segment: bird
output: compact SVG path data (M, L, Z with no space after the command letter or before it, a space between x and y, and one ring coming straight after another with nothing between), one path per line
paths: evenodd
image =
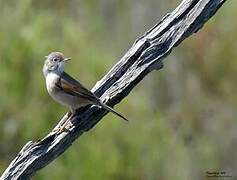
M70 58L65 58L64 54L60 52L52 52L48 55L44 57L47 59L45 59L42 71L45 78L46 86L48 92L51 97L57 102L66 107L70 109L70 114L68 118L62 126L58 128L58 132L63 132L67 130L67 125L75 114L77 109L89 105L95 105L100 107L118 116L127 122L129 120L116 111L111 107L102 102L97 96L85 87L77 80L72 77L64 71L66 63L72 59Z

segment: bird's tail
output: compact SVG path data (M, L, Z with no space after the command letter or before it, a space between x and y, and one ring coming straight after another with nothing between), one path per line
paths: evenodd
M129 120L122 115L114 110L114 109L107 105L101 102L100 105L101 106L105 109L108 110L108 111L113 113L121 118L126 121L127 121Z

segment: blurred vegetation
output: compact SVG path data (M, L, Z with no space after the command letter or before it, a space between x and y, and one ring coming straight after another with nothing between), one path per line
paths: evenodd
M116 109L132 121L126 125L113 115L109 114L92 130L84 135L62 156L34 176L34 180L49 179L86 179L90 180L119 179L160 179L164 180L205 179L206 171L217 170L222 170L236 177L237 161L237 85L236 81L237 67L237 32L237 24L235 20L237 5L237 1L228 1L199 33L188 39L166 58L164 69L147 76ZM56 103L47 94L41 70L45 55L52 51L61 51L73 59L66 68L68 72L78 79L89 88L93 86L129 48L135 39L155 24L159 19L178 5L179 1L169 0L129 0L76 0L68 1L64 0L44 1L23 0L19 1L11 0L6 1L0 0L0 97L0 173L4 170L24 144L31 139L35 140L47 134L67 110Z

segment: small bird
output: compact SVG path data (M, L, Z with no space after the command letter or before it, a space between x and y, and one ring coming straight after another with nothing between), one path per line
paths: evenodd
M43 68L43 72L46 82L47 91L52 98L56 101L70 109L71 114L65 122L59 129L60 132L67 130L66 126L75 113L78 108L88 105L96 105L101 107L105 109L110 112L111 112L120 117L124 120L129 121L126 118L104 103L89 90L86 88L79 82L66 73L64 70L65 63L72 59L68 58L65 58L64 54L60 52L51 52L46 58Z

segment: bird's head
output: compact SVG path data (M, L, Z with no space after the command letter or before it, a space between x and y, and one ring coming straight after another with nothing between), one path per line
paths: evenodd
M48 73L53 72L60 75L62 72L63 74L65 62L69 61L71 59L69 58L65 58L64 54L60 52L53 52L48 55L44 57L46 57L44 64L43 71L43 72L46 77Z

